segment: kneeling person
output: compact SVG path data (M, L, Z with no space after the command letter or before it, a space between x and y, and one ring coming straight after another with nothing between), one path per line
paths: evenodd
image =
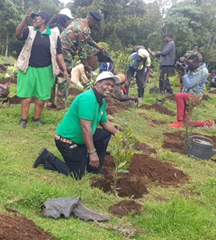
M56 157L45 148L42 149L38 157L35 161L33 167L36 167L40 164L44 164L45 169L49 169L66 175L73 174L77 179L81 179L84 174L86 169L89 172L97 174L101 172L101 170L106 151L111 135L117 133L117 129L108 121L106 110L106 102L104 98L109 97L115 85L119 83L120 79L112 74L113 73L107 71L100 74L96 79L96 86L92 89L80 94L76 97L62 121L58 126L55 138L55 142L57 147L64 159L65 163ZM102 129L97 128L99 123Z

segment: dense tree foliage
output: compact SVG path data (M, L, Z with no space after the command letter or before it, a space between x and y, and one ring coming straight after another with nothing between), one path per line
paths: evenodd
M92 37L98 42L106 42L112 51L118 50L125 51L126 48L136 44L152 48L152 50L160 50L164 45L162 37L166 32L173 32L177 48L177 56L180 57L196 43L201 45L201 52L203 53L205 61L211 68L216 67L214 57L216 53L216 20L215 22L216 11L215 0L192 0L188 1L184 0L156 0L150 3L146 3L142 0L109 0L75 0L67 5L72 11L73 15L77 18L84 17L88 14L89 10L96 9L100 11L103 17L103 21L101 22L100 26L92 30ZM25 14L30 8L34 11L42 10L47 10L51 17L57 13L62 6L59 0L0 0L0 21L2 26L0 40L0 48L1 54L11 54L20 51L21 46L20 42L15 39L15 28Z

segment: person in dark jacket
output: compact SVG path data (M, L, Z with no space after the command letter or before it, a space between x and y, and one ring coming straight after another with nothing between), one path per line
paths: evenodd
M173 40L173 35L170 33L166 33L163 38L166 44L164 47L162 51L154 52L150 51L153 56L160 57L160 65L161 69L159 83L160 92L163 93L165 92L169 94L173 94L173 91L169 81L169 75L170 71L173 67L175 62L175 44Z

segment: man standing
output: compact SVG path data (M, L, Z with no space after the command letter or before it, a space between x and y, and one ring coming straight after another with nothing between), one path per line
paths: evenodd
M187 68L182 66L182 67L184 71L184 76L182 77L183 83L183 85L182 92L176 94L177 111L177 121L171 124L169 124L169 127L178 128L182 128L188 120L189 125L193 125L192 124L189 120L190 119L186 119L187 115L186 114L186 108L188 104L198 105L201 102L202 98L203 87L207 81L208 75L208 71L206 67L205 63L200 64L198 55L191 55L187 60ZM206 123L205 121L199 121L194 125L196 126L200 126L203 124L210 125L214 123L210 120L211 122Z
M131 78L135 76L136 78L136 82L138 86L138 101L141 101L144 95L144 89L146 86L150 73L151 60L149 56L149 52L145 49L139 49L138 52L133 53L130 57L130 62L128 65L129 68L127 72L127 76L125 86L126 91L127 89L127 95L129 94L129 90Z
M173 40L173 35L170 33L166 33L163 38L166 44L163 49L164 50L156 52L151 52L151 54L157 57L160 57L160 65L161 69L159 83L160 92L163 93L165 92L169 94L173 94L173 91L169 81L169 74L174 65L175 61L175 44Z
M33 166L35 169L39 164L43 164L45 169L49 169L66 175L73 174L76 179L81 179L87 169L88 172L99 174L101 170L106 151L111 135L117 133L117 129L108 121L106 110L106 102L104 99L110 95L115 85L116 84L120 83L120 79L112 74L113 73L107 71L101 73L96 79L96 86L92 89L78 95L73 102L64 117L62 122L58 125L55 138L55 142L57 147L64 159L65 163L56 157L46 149L43 147ZM96 129L99 123L102 129Z
M61 33L60 38L62 46L62 51L65 63L66 63L68 73L70 74L72 67L72 61L75 55L79 55L81 61L87 71L91 71L93 69L88 64L86 60L87 56L86 47L87 44L100 50L103 50L104 48L96 43L90 36L91 31L90 29L99 24L102 18L99 12L95 10L91 10L85 19L77 19L73 20L65 30ZM64 109L66 103L68 92L68 82L63 78L59 79L61 86L61 96L57 99L56 108L57 110Z

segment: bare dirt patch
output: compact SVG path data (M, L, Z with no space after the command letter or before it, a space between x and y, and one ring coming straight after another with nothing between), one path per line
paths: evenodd
M109 208L109 212L116 216L121 217L128 215L130 213L132 213L134 215L141 215L142 205L137 203L133 200L123 200L115 204L110 206Z
M188 154L188 149L185 142L184 133L180 131L179 132L171 133L164 133L165 138L162 147L168 149L169 149L173 152L177 152L181 154ZM216 143L216 136L212 136L202 135L209 138L215 143ZM191 133L191 137L193 135L198 135L195 133Z
M145 114L147 113L142 112L138 114L140 115L140 116L147 120L148 120L148 124L153 127L155 127L157 125L161 125L167 123L165 121L152 119Z
M9 104L21 104L21 98L16 95L12 97L8 97L7 102ZM31 103L34 103L36 98L34 97L32 97Z
M42 229L36 226L33 222L29 220L24 216L20 215L18 216L14 215L10 215L6 213L0 213L0 226L1 224L0 233L0 239L5 240L31 240L58 240L57 238L53 237Z
M3 84L9 83L9 82L13 84L17 84L17 78L15 77L11 77L13 78L6 78L0 79L0 83Z
M173 152L177 152L183 154L187 154L188 152L188 148L186 146L185 141L183 136L183 132L176 132L174 133L164 133L165 138L163 143L162 147L166 149L170 149Z
M209 93L214 94L216 94L216 89L212 90L210 90Z
M72 95L76 96L81 93L83 92L83 91L76 88L71 87L73 88L69 88L68 93L68 95Z
M174 113L164 106L160 104L156 104L150 105L144 104L139 107L140 108L150 110L154 109L156 111L162 114L165 114L171 116L175 116L175 113Z
M109 98L106 98L107 106L107 114L108 114L112 115L113 113L118 112L124 110L128 110L128 109L124 104L117 100L111 97L107 97Z
M153 154L157 154L156 150L148 145L144 143L137 142L133 144L133 147L134 149L142 151L148 155Z
M145 154L134 154L132 159L131 164L128 170L129 172L121 175L121 177L118 181L117 186L118 190L118 194L120 197L141 198L143 194L147 194L148 192L147 188L148 184L154 184L159 186L166 187L173 185L176 186L186 183L190 178L179 169L174 167L169 163L161 161L155 158L149 156ZM101 189L105 192L112 192L112 188L113 182L112 172L115 166L113 157L110 155L106 155L103 168L105 175L99 178L93 178L91 182L91 186Z

